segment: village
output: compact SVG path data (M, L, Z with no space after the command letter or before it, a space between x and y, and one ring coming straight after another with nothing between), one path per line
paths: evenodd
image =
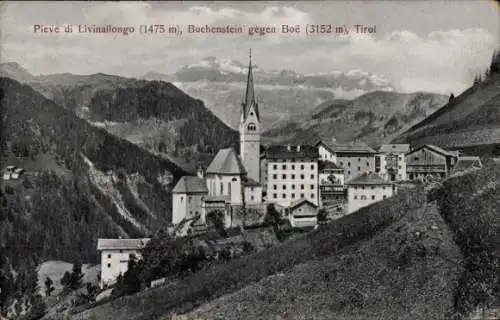
M326 212L328 222L350 214L359 209L393 196L408 183L429 183L438 182L453 173L483 167L479 157L461 156L459 151L448 151L434 145L384 144L377 151L360 141L340 143L333 137L322 137L308 145L277 145L261 146L261 126L258 103L255 95L251 61L250 56L246 87L242 104L239 129L240 141L240 153L233 148L219 150L207 168L199 168L197 175L183 176L172 190L172 231L176 237L190 236L207 232L209 221L217 213L225 228L246 228L261 224L269 208L273 208L283 220L287 220L292 228L314 228L318 226L318 212ZM100 287L105 288L113 284L119 276L127 271L129 256L140 257L141 250L150 239L139 239L99 239L97 248L101 253L101 266Z

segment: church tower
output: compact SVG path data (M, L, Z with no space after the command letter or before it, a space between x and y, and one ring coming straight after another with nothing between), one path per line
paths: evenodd
M255 96L252 70L251 51L250 49L250 59L248 71L245 95L242 104L242 109L239 128L240 138L240 156L247 173L247 177L252 179L260 183L260 119L258 107Z

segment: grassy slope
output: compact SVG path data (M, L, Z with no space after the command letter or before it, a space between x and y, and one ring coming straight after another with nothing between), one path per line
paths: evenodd
M75 319L167 319L171 314L191 312L205 319L228 318L267 319L271 315L292 319L304 316L322 319L444 319L456 312L468 313L476 306L500 298L498 266L500 255L500 220L497 209L500 205L500 166L496 165L471 174L451 179L428 197L423 190L415 189L370 206L302 237L189 277L169 288L159 288L119 299L75 315Z

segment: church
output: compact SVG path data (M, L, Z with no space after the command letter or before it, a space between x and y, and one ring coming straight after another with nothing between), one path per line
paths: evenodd
M228 213L228 208L248 207L262 205L261 162L260 152L261 146L260 142L261 126L258 103L255 95L251 56L250 59L244 96L241 106L241 112L239 128L240 140L240 151L239 155L234 148L220 149L207 168L196 176L183 176L172 190L173 196L172 224L178 225L189 220L198 220L204 224L208 212L219 208Z

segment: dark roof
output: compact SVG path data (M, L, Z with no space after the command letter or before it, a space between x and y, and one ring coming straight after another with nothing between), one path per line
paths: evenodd
M443 149L434 145L432 145L426 144L414 149L407 153L407 154L411 154L423 148L426 148L438 153L447 156L456 157L459 155L455 152L451 152Z
M230 197L228 196L223 195L219 196L205 196L201 199L205 202L228 202L230 201Z
M392 153L390 152L399 153L406 153L410 151L410 144L384 144L379 148L379 152L382 153Z
M174 188L173 187L172 193L208 193L208 189L207 189L205 181L200 178L196 176L183 176L178 182Z
M206 171L207 174L245 174L246 171L239 156L236 153L234 149L230 148L220 150L214 158L209 166Z
M266 158L269 159L318 159L319 155L318 150L314 146L304 145L293 146L281 145L274 145L268 147L266 151Z
M377 153L365 143L360 141L347 143L338 143L338 142L322 140L316 143L316 147L321 144L332 153Z
M125 249L142 249L150 240L150 238L128 239L118 239L98 239L97 250L104 250Z
M372 172L366 172L362 174L346 183L346 184L353 185L390 185L391 183L383 179L378 175Z
M247 79L246 89L244 99L242 105L242 110L244 118L245 121L248 116L249 110L250 110L252 105L254 106L255 114L258 121L260 121L260 117L255 95L254 86L252 67L251 56L250 58Z
M254 187L257 186L261 186L261 184L254 180L250 178L246 178L245 180L244 178L243 185L246 186Z
M344 169L338 166L333 162L329 161L320 160L318 164L318 169L319 171L326 170L335 170L344 171Z
M290 207L290 210L292 210L297 207L305 203L307 203L315 208L319 207L318 206L306 199L300 199L291 203Z

